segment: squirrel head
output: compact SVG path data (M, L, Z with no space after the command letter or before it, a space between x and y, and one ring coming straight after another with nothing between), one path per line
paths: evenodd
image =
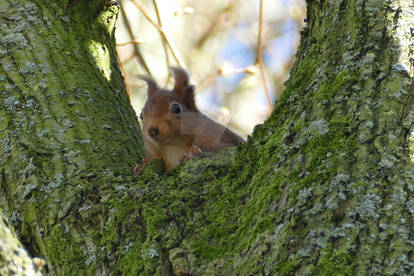
M147 84L147 100L140 115L143 122L143 131L144 137L153 142L160 144L167 143L180 136L187 135L192 135L185 131L186 127L190 122L195 113L199 112L195 104L194 93L195 87L189 84L189 78L187 73L181 68L171 67L175 80L175 84L172 90L161 89L151 77L141 77Z

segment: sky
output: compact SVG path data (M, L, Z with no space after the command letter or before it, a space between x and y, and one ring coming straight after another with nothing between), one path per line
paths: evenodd
M164 31L174 48L174 52L184 61L186 69L190 74L192 83L199 87L196 98L200 110L221 123L225 124L245 138L250 133L255 125L263 122L269 114L269 108L263 86L256 65L259 16L259 0L195 0L191 1L177 0L156 0ZM299 32L302 27L305 14L305 3L301 0L263 0L263 26L262 30L263 58L266 82L269 89L272 104L276 101L284 82L288 76L291 62L299 42ZM125 43L133 39L141 41L140 49L149 66L154 78L163 87L168 76L167 63L160 33L143 15L130 0L120 2L123 5L133 34L127 31L125 18L121 15L116 31L117 43ZM146 95L145 85L136 78L139 74L147 74L136 58L124 63L127 81L130 85L132 104L138 115L144 103ZM158 23L153 1L137 1L154 21ZM133 45L117 47L120 60L125 62L133 53ZM169 65L177 65L169 50ZM247 68L254 68L248 73L239 72ZM218 71L225 73L217 77Z

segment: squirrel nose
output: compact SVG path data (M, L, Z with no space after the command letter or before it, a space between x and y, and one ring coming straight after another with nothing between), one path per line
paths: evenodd
M150 135L150 136L155 137L159 134L159 130L158 127L151 127L148 131Z

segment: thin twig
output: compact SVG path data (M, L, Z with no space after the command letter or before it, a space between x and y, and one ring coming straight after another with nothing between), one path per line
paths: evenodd
M152 76L151 72L141 52L138 44L134 44L134 52L138 59L138 61L145 71L149 76ZM120 5L120 9L123 17L125 20L125 24L129 34L132 39L134 38L134 34L133 33L132 28L128 19L126 13L124 9L124 5Z
M122 61L120 61L124 64L128 63L130 61L136 57L135 53L133 53L133 54L129 56L129 57Z
M264 68L262 56L262 31L263 11L263 0L260 0L259 22L258 38L257 43L257 63L259 68L261 80L265 91L268 106L269 110L269 115L273 109L272 105L268 88L267 87L264 70Z
M197 91L200 92L202 91L209 86L218 78L221 76L220 72L218 72L215 74L210 76L197 86Z
M116 46L119 47L128 45L132 44L136 45L134 44L140 44L143 42L138 40L137 40L133 40L128 42L122 43L117 43Z
M134 0L131 0L131 1L141 12L144 16L159 32L164 39L170 50L174 58L179 66L183 68L186 68L184 63L182 59L178 56L177 52L172 45L171 41L169 40L164 31L148 14L143 7L143 6Z
M170 68L171 64L170 63L167 45L166 39L161 35L162 43L164 51L166 62L168 75L166 81L165 85L167 85L169 80L171 76L171 72ZM162 30L162 22L159 11L158 5L156 0L153 0L154 9L155 9L158 22L158 24Z
M222 31L224 30L220 30L220 24L222 24L225 20L223 19L227 16L226 15L231 13L235 6L233 2L224 7L224 8L216 15L214 20L199 38L195 44L195 48L200 49L201 49L211 36L213 36L218 30Z
M227 71L219 69L218 71L217 69L217 73L210 76L197 86L197 89L199 92L203 90L209 86L217 79L221 76L225 76L229 75L245 73L252 73L251 66L247 66L247 67L239 69L235 69Z
M124 64L121 60L117 51L117 55L121 71L124 78L124 81L126 88L127 93L129 97L131 96L131 92L126 73L124 66Z

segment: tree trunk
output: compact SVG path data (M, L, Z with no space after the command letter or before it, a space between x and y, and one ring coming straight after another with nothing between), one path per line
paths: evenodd
M136 161L142 157L142 143L137 121L128 101L116 61L113 32L118 8L111 0L80 1L72 5L65 0L46 4L42 1L2 0L0 4L0 92L0 190L0 206L5 212L31 255L45 258L47 273L62 275L170 275L206 275L379 274L414 274L414 241L413 232L414 196L414 170L411 134L413 130L414 10L412 0L378 1L308 1L308 20L290 79L270 118L255 130L248 142L238 148L192 160L168 174L159 176L151 167L145 168L142 176L137 178L131 173Z
M79 275L78 271L104 271L109 266L99 262L100 246L97 241L108 220L107 202L111 199L112 192L123 184L135 181L132 175L133 166L143 153L138 122L127 97L115 54L114 29L118 11L115 1L96 0L92 1L53 1L1 0L0 5L0 55L1 59L0 76L0 139L0 185L1 193L0 204L18 233L22 242L32 255L44 257L47 262L47 269L53 274Z

